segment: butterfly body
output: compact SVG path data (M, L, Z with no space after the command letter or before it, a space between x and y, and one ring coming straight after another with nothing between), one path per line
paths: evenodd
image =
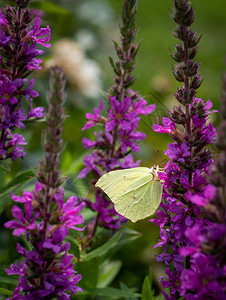
M158 175L159 167L146 168L148 167L138 167L136 168L132 168L113 171L105 174L97 181L96 186L103 190L109 197L114 204L116 211L120 214L129 219L133 222L143 219L154 214L158 207L161 201L162 195L162 184Z

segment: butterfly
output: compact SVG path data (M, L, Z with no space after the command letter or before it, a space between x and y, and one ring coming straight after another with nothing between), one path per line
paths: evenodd
M121 215L125 217L133 222L143 219L154 214L161 202L162 196L162 192L163 188L162 183L158 175L158 172L161 172L158 166L153 166L152 168L142 167L131 168L111 171L107 173L100 177L95 186L98 187L105 192L114 204L115 210Z

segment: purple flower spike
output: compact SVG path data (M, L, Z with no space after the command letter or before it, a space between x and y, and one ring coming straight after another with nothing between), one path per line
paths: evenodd
M16 128L25 129L24 121L33 117L40 118L44 115L43 108L39 107L33 109L32 104L33 98L38 97L38 92L33 89L34 83L34 79L28 81L27 77L35 70L41 69L42 59L36 57L44 52L37 49L37 45L41 45L46 47L50 47L50 43L46 43L50 40L50 28L40 28L41 19L34 14L28 7L30 0L22 5L17 2L15 7L8 6L0 10L0 62L1 66L0 79L0 101L1 111L0 134L1 138L0 147L0 160L22 158L25 154L23 147L24 143L20 143L20 148L12 137L12 133ZM31 109L28 113L22 108L24 99L30 102ZM34 20L33 30L31 24ZM28 86L25 86L26 82L29 82Z
M221 258L226 255L222 251L226 246L224 236L226 231L225 224L225 212L224 197L225 175L222 168L225 164L225 125L220 130L219 147L223 152L216 169L213 165L212 152L209 144L214 142L216 131L209 119L209 115L217 111L211 111L212 105L210 99L206 103L201 99L195 97L198 88L201 84L203 79L199 72L199 65L194 59L197 52L197 45L200 39L190 27L194 20L194 10L189 0L174 0L174 7L171 13L172 19L178 24L174 34L180 41L175 47L172 57L176 62L173 68L173 74L176 80L181 83L174 96L179 102L179 106L175 106L168 114L168 118L163 118L161 126L158 122L153 127L154 131L162 133L169 133L172 140L164 154L168 156L169 160L165 167L165 173L159 175L163 185L163 199L155 219L149 220L160 226L160 236L155 247L162 246L164 252L157 257L157 261L164 261L168 278L161 278L162 287L169 289L169 295L163 290L164 299L177 299L181 297L186 300L205 299L225 299L226 288L225 271L225 263ZM224 124L225 124L226 76L224 80L223 107ZM210 185L208 181L211 169L214 174Z
M135 37L137 29L135 25L136 21L137 1L124 0L123 5L120 29L121 35L121 43L117 44L117 54L118 58L114 64L114 71L116 75L114 79L114 83L109 89L106 94L107 102L106 114L104 116L102 99L99 107L94 109L94 113L86 113L86 117L87 121L82 130L90 128L96 125L103 128L97 132L94 131L94 139L89 139L84 136L82 141L84 148L93 150L92 152L86 155L83 160L84 167L79 173L78 178L86 178L89 174L94 185L101 175L111 171L123 168L131 168L139 166L140 161L134 161L133 152L139 152L141 142L145 139L146 135L142 132L137 130L141 116L151 114L155 108L155 104L147 105L147 101L130 88L135 79L132 74L135 67L135 57L138 50L138 45L134 44ZM92 238L96 231L96 226L100 225L108 228L119 229L122 223L127 221L116 212L111 201L100 190L96 190L95 197L95 204L93 201L86 199L86 203L88 207L97 212L96 220L91 220L87 230L91 231L89 235ZM130 20L129 23L125 20ZM110 59L112 65L112 60Z
M12 299L68 299L68 291L75 295L77 291L82 291L77 285L82 276L74 270L74 256L69 254L70 246L70 242L65 242L65 238L69 235L69 229L71 228L77 231L82 231L85 227L78 226L83 223L83 218L80 214L82 208L85 204L78 202L77 198L72 196L64 203L64 190L60 186L62 182L60 172L57 168L60 162L60 158L63 147L63 141L61 136L65 117L62 105L65 99L64 89L65 81L61 68L55 67L51 73L51 90L48 94L49 105L49 109L46 117L48 126L45 132L45 143L44 147L47 152L46 159L39 163L39 170L37 174L38 181L36 183L33 192L28 191L24 191L22 196L18 196L11 193L12 199L18 203L24 204L24 211L17 206L13 206L12 213L14 220L5 223L5 227L13 230L13 235L18 236L23 234L30 245L29 251L18 243L16 248L17 252L25 258L20 264L11 265L11 270L5 269L9 275L15 274L19 274L19 283L13 294ZM29 86L29 94L32 94L33 81Z

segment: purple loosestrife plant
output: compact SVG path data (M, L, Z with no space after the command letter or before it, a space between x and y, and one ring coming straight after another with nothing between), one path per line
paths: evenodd
M189 255L185 257L182 252L184 248L191 250L195 243L201 243L196 234L204 229L209 223L202 210L214 193L214 187L207 182L205 174L213 163L211 151L209 145L214 141L215 130L211 122L207 122L211 113L212 104L209 99L206 103L201 99L196 97L197 90L203 80L199 72L199 65L194 59L197 52L197 45L200 39L190 27L194 20L194 11L189 0L174 0L174 8L171 14L172 19L178 24L174 34L182 43L175 45L174 51L171 55L176 62L173 72L175 79L183 84L178 88L174 96L179 101L180 105L174 107L167 118L163 118L162 125L157 124L153 126L154 131L170 134L173 141L165 152L170 159L165 167L165 173L159 174L164 186L163 201L160 208L157 212L157 218L150 220L161 227L159 240L155 247L163 246L163 253L157 257L157 261L165 262L167 278L160 278L163 288L170 288L170 297L162 290L166 299L178 299L181 295L186 299L224 299L222 298L197 298L196 291L200 289L205 290L211 289L211 293L218 292L214 287L215 279L210 278L213 269L212 265L205 266L208 260L200 253L196 253L193 257ZM207 281L201 282L201 277L205 272ZM196 228L197 232L190 233L192 228ZM189 285L187 278L191 276Z
M185 269L182 275L182 296L184 293L186 299L225 299L226 295L226 263L225 259L226 235L226 175L225 171L226 159L226 140L225 136L226 116L226 74L223 75L223 87L221 113L221 121L217 133L216 145L220 152L219 156L216 159L215 165L211 166L207 179L212 185L211 189L215 188L214 192L196 196L196 202L202 207L203 203L207 204L203 207L202 212L208 221L206 225L201 227L196 224L186 230L185 234L191 244L181 249L181 254L186 257L191 256L191 269Z
M129 88L135 80L134 76L131 74L135 67L135 58L139 47L134 42L137 29L135 20L138 2L137 0L125 0L122 8L120 29L121 35L121 41L120 45L114 41L115 48L118 58L115 62L110 57L110 62L116 75L114 79L114 83L106 94L108 101L107 115L103 116L101 112L103 108L103 103L101 99L99 108L94 108L94 114L86 113L87 122L82 130L88 129L100 123L105 129L95 133L95 142L83 137L83 146L87 149L92 149L91 154L87 154L83 161L85 168L79 173L79 178L85 178L91 171L93 178L92 182L94 185L101 175L112 170L135 167L139 165L140 161L135 162L131 152L138 152L139 148L138 143L145 138L145 134L137 130L140 118L140 115L146 115L151 113L155 108L155 104L147 105L147 101L140 97L137 93ZM95 202L89 202L88 204L93 210L97 212L97 218L91 236L94 236L97 224L110 228L118 229L125 220L125 218L119 215L114 209L112 204L101 190L97 189L95 196Z
M17 252L26 258L20 263L11 265L11 269L5 269L9 275L14 274L19 274L19 283L14 292L12 299L56 299L61 300L70 298L66 291L70 291L73 294L81 290L77 285L82 276L74 270L73 260L74 256L69 254L70 242L64 242L65 237L69 234L69 229L80 230L84 229L76 226L83 222L82 215L79 214L82 208L83 204L79 204L75 196L71 196L64 204L64 190L60 186L62 183L61 173L57 168L60 162L61 155L64 145L61 135L65 118L64 110L62 106L65 99L64 87L65 81L61 68L55 67L51 71L51 89L48 95L49 107L46 117L47 123L47 129L44 134L44 143L43 147L47 154L44 160L40 162L37 176L38 180L36 184L33 192L25 191L22 196L17 196L12 194L12 200L20 203L24 203L24 212L17 206L13 206L12 211L15 220L6 222L4 227L14 229L13 235L17 236L24 235L30 245L30 251L17 243Z
M41 69L42 59L36 58L44 52L37 48L38 44L43 46L49 48L50 32L49 25L45 28L40 28L41 19L36 16L36 12L28 8L30 0L16 0L16 6L7 6L0 10L0 160L21 158L26 154L23 149L23 145L27 144L23 136L15 133L16 127L21 129L25 128L23 121L33 118L38 118L42 117L44 108L40 107L33 108L33 98L38 97L38 92L33 89L34 84L34 80L26 78L34 71ZM30 102L30 112L25 112L22 105L25 99Z

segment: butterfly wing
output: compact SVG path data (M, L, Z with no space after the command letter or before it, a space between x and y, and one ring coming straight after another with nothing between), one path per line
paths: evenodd
M135 167L137 168L133 168L118 170L112 171L101 176L99 180L97 182L95 186L98 187L104 191L109 197L112 201L113 202L117 201L119 193L126 189L132 182L139 178L144 176L145 175L143 174L152 176L150 173L150 169L146 167Z
M153 215L159 206L162 198L162 183L158 180L153 180L153 175L149 170L149 174L145 174L133 181L127 186L118 193L116 198L112 200L115 205L115 208L118 213L129 219L133 222L143 219L149 216Z

